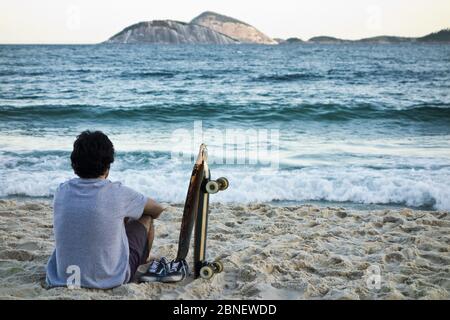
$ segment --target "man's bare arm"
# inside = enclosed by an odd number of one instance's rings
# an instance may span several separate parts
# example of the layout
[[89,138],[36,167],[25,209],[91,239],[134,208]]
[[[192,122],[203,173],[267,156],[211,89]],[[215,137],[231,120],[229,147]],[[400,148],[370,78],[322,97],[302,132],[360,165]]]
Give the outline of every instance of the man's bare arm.
[[145,205],[143,215],[149,216],[154,219],[157,219],[165,209],[164,207],[159,204],[155,201],[151,199],[149,199]]

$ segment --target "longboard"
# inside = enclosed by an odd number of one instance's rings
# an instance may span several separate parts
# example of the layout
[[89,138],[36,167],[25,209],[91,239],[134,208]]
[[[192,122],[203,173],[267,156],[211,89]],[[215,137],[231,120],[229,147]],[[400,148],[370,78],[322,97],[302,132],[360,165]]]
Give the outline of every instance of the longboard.
[[180,235],[177,259],[186,259],[189,251],[191,237],[194,224],[195,224],[194,255],[194,278],[201,277],[205,279],[210,279],[215,273],[219,273],[223,271],[223,265],[220,261],[208,262],[206,259],[206,247],[207,231],[209,208],[209,195],[228,188],[228,180],[225,178],[220,178],[215,181],[211,180],[210,171],[207,162],[207,150],[205,144],[200,147],[200,153],[192,172],[184,209],[181,228]]

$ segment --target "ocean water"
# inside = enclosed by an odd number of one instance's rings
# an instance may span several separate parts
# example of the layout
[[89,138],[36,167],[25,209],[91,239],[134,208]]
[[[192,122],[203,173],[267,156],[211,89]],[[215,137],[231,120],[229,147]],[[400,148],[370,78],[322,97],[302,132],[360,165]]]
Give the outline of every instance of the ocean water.
[[[337,203],[401,205],[450,211],[450,49],[448,45],[410,45],[336,45],[269,46],[247,45],[213,46],[112,45],[60,46],[0,46],[0,197],[51,197],[59,183],[73,176],[69,159],[72,144],[77,134],[86,129],[99,129],[109,135],[118,153],[109,177],[124,183],[160,201],[183,203],[192,166],[191,156],[202,140],[209,145],[210,166],[214,177],[225,176],[230,180],[230,189],[213,197],[212,201],[241,203],[281,201],[292,202],[317,201]],[[235,141],[229,140],[230,132],[240,132]],[[199,126],[204,134],[199,138]]]

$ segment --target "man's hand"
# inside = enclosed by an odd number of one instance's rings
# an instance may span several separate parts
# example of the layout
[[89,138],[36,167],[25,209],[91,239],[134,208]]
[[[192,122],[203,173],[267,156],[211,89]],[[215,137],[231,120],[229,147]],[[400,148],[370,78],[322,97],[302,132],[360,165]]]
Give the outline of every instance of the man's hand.
[[164,207],[163,207],[155,201],[151,199],[149,199],[145,205],[143,215],[149,216],[154,219],[157,219],[165,209]]

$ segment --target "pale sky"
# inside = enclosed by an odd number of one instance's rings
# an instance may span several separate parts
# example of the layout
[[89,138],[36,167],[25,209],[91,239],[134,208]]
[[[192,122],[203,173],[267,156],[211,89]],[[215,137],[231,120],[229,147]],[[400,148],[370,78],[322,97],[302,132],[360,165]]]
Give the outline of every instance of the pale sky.
[[349,39],[354,39],[378,35],[421,36],[450,26],[450,0],[275,0],[103,0],[0,0],[0,43],[97,43],[105,40],[127,26],[137,22],[158,19],[169,19],[188,21],[202,12],[208,10],[231,16],[254,26],[271,37],[298,37],[306,40],[313,36],[326,35]]

